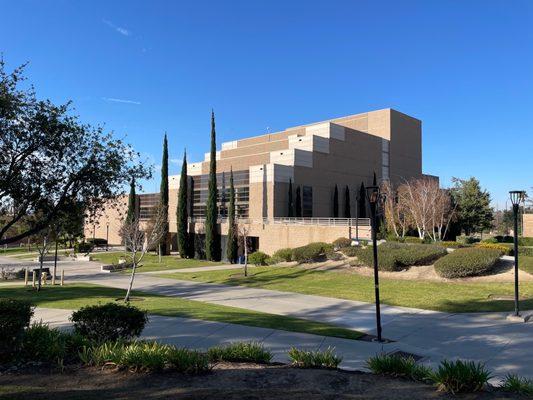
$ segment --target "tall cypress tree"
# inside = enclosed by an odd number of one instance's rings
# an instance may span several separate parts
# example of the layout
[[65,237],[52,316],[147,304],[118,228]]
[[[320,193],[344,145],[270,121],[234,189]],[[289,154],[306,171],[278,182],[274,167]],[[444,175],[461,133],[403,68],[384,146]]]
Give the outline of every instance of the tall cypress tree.
[[210,162],[210,166],[208,186],[208,195],[206,208],[205,231],[205,250],[207,259],[213,261],[219,261],[221,256],[220,239],[217,228],[217,219],[218,215],[217,204],[217,191],[216,168],[216,136],[214,112],[212,110],[211,123],[211,141]]
[[359,205],[358,216],[360,218],[366,218],[367,213],[366,210],[366,191],[364,183],[365,182],[361,182],[361,184],[359,192],[359,202],[358,207]]
[[339,216],[339,207],[338,188],[336,184],[335,185],[334,189],[333,202],[333,216],[334,218],[338,218]]
[[295,210],[295,216],[299,218],[303,217],[302,216],[302,206],[301,193],[301,189],[299,185],[298,185],[296,189]]
[[235,262],[237,257],[238,247],[238,241],[235,223],[235,192],[233,174],[232,169],[230,175],[230,189],[229,198],[228,221],[228,233],[226,255],[228,260],[231,263]]
[[161,169],[160,199],[161,211],[163,215],[163,219],[165,222],[163,228],[163,233],[160,245],[161,253],[164,255],[169,254],[168,238],[169,232],[168,216],[169,198],[168,175],[168,146],[167,135],[166,132],[164,136],[163,147],[163,151]]
[[130,183],[130,191],[128,199],[128,206],[126,220],[127,223],[131,223],[135,220],[136,216],[136,199],[135,180],[133,177]]
[[181,173],[178,197],[177,218],[178,249],[181,257],[184,258],[190,254],[190,249],[188,233],[188,214],[187,199],[188,195],[187,168],[186,150],[185,149]]
[[288,217],[291,218],[294,216],[293,193],[292,186],[292,179],[289,180],[288,197]]
[[351,218],[351,210],[350,197],[350,193],[348,185],[346,185],[345,190],[345,197],[344,210],[344,214],[345,218]]

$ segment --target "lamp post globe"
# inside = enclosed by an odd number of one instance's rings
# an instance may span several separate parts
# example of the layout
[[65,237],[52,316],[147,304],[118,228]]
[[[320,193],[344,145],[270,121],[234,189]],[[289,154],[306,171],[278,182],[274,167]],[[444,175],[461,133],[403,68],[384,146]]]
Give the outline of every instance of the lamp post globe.
[[515,311],[514,316],[518,317],[520,316],[519,303],[519,289],[518,274],[519,270],[518,243],[518,216],[520,203],[524,202],[525,196],[525,191],[518,190],[514,190],[509,192],[509,196],[513,207],[514,225],[514,229],[513,233],[514,239],[514,256],[515,260],[514,272],[515,278],[514,282],[515,290]]

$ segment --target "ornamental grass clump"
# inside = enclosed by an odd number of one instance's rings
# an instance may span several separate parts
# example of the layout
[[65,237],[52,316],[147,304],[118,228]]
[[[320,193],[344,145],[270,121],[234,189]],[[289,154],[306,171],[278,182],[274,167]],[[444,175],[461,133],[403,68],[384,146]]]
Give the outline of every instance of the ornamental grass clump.
[[194,350],[185,349],[163,344],[156,342],[151,342],[137,341],[129,343],[122,341],[108,342],[91,346],[84,347],[80,352],[79,357],[83,364],[91,366],[112,367],[119,369],[127,369],[133,372],[148,372],[159,371],[167,369],[185,373],[201,373],[209,370],[209,361],[207,355]]
[[494,268],[500,257],[500,251],[495,249],[475,248],[466,248],[458,249],[435,262],[434,266],[437,274],[442,277],[450,279],[484,275],[489,274]]
[[303,350],[292,347],[288,353],[289,358],[294,366],[302,368],[313,368],[336,369],[343,359],[334,353],[334,349],[329,347],[323,351],[313,351]]
[[459,360],[453,361],[443,360],[436,371],[432,373],[430,377],[440,391],[444,391],[454,394],[478,392],[482,390],[487,385],[488,381],[492,376],[482,363],[478,363],[471,361],[465,361]]
[[406,378],[416,381],[426,381],[430,378],[432,371],[430,368],[423,365],[417,364],[415,360],[411,357],[404,357],[397,355],[382,354],[369,358],[367,361],[367,366],[373,373],[383,375]]
[[55,328],[51,328],[47,325],[40,322],[31,325],[24,333],[20,349],[16,355],[17,360],[25,362],[39,362],[53,364],[61,366],[67,363],[78,362],[79,358],[79,351],[90,342],[87,339],[75,333],[71,333],[63,332]]
[[265,349],[262,344],[255,342],[238,342],[223,346],[213,347],[208,350],[208,357],[211,362],[220,362],[224,361],[231,362],[242,362],[265,363],[270,363],[273,356],[271,352]]
[[533,380],[524,378],[514,374],[508,374],[505,378],[501,388],[506,391],[509,392],[525,396],[533,396]]

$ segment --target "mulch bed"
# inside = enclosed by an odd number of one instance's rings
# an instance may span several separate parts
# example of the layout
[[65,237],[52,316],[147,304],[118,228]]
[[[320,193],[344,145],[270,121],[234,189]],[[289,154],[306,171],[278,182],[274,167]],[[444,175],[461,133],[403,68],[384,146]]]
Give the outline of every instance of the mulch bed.
[[237,363],[219,363],[210,373],[194,376],[170,372],[144,374],[70,366],[62,371],[32,367],[0,373],[0,399],[51,399],[56,400],[75,399],[94,400],[117,399],[204,399],[208,400],[277,399],[305,400],[326,399],[406,399],[410,400],[451,398],[482,399],[502,399],[515,397],[498,391],[487,392],[460,397],[439,393],[432,386],[399,379],[395,379],[364,373],[327,370],[307,370],[278,365],[261,365]]

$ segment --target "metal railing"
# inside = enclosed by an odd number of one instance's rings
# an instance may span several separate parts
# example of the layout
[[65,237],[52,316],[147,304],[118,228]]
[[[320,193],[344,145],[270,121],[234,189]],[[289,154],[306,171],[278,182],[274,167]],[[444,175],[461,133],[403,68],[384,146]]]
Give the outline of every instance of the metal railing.
[[265,218],[264,223],[300,225],[309,225],[332,226],[355,226],[357,225],[361,227],[370,226],[370,219],[366,218],[313,218],[281,217],[274,217],[276,218],[266,219]]
[[[242,224],[274,224],[297,225],[334,226],[370,227],[370,218],[313,218],[281,217],[275,217],[273,218],[254,219],[246,218],[237,218],[236,221]],[[188,218],[190,223],[205,223],[205,218],[201,217]],[[218,217],[217,223],[227,223],[227,218]]]

